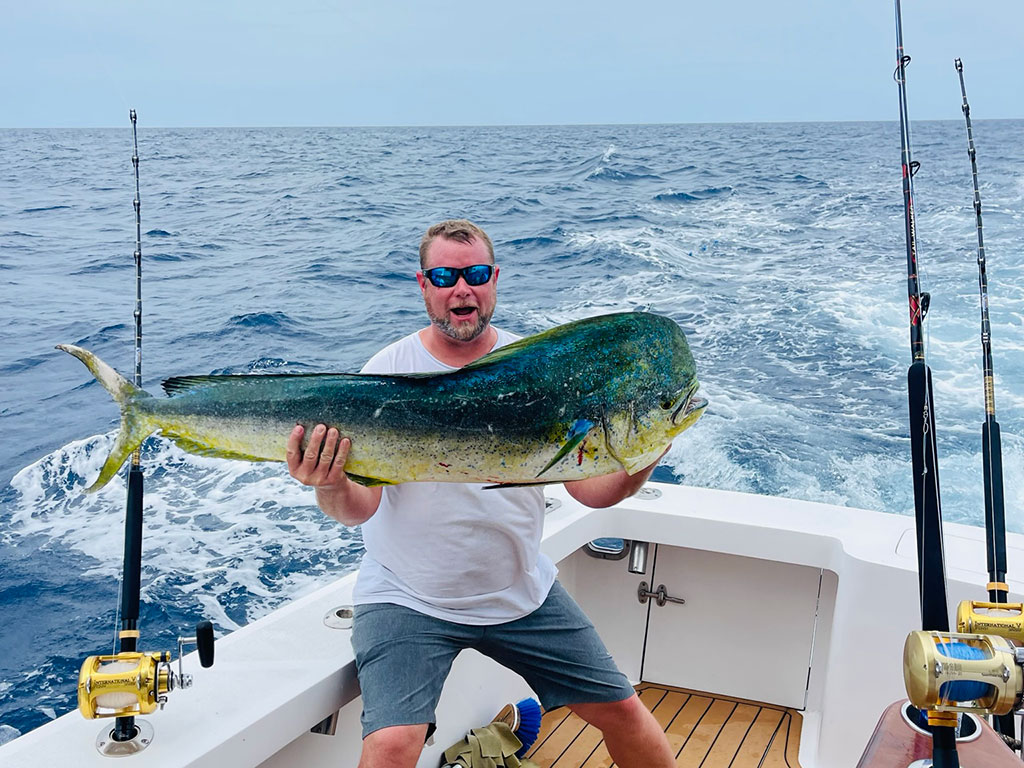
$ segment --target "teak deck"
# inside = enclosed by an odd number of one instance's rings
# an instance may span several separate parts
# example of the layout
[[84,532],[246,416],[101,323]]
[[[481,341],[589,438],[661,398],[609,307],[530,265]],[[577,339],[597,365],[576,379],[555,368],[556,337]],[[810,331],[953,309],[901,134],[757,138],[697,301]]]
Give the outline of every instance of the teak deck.
[[[800,768],[797,758],[802,719],[797,711],[778,706],[645,683],[636,686],[640,698],[662,726],[676,755],[676,765],[682,768]],[[610,768],[614,764],[603,743],[600,732],[563,707],[543,715],[538,741],[527,757],[542,768]]]

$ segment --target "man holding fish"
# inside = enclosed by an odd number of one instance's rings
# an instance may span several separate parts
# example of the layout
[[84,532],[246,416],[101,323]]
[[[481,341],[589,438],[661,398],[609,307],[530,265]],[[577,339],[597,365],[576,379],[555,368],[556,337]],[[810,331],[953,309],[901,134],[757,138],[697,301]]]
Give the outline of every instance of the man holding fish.
[[[287,442],[287,465],[293,477],[314,488],[321,510],[347,526],[362,525],[366,549],[354,595],[356,605],[353,641],[364,702],[362,768],[414,768],[434,719],[434,710],[454,658],[462,648],[472,647],[524,676],[546,709],[565,706],[602,731],[611,757],[622,767],[667,768],[676,764],[663,731],[614,664],[588,619],[555,579],[556,567],[540,550],[545,505],[541,486],[489,489],[468,483],[402,483],[384,486],[355,483],[343,472],[351,446],[350,439],[320,424],[313,429],[303,450],[304,427],[296,425]],[[457,370],[516,340],[515,336],[489,324],[496,304],[497,267],[489,236],[467,220],[449,220],[429,228],[421,243],[418,279],[431,325],[383,349],[364,366],[363,374],[394,374]],[[564,483],[569,494],[590,507],[608,507],[639,491],[658,462],[630,474],[623,471]],[[584,437],[592,423],[580,420],[557,458],[578,449],[583,461]]]

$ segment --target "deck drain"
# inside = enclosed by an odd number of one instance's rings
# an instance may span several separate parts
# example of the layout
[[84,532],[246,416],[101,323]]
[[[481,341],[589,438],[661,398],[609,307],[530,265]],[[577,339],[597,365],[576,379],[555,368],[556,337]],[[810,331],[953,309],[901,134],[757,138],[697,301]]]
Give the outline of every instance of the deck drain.
[[333,629],[348,629],[352,628],[354,609],[352,605],[345,605],[334,608],[328,611],[323,620],[326,626]]

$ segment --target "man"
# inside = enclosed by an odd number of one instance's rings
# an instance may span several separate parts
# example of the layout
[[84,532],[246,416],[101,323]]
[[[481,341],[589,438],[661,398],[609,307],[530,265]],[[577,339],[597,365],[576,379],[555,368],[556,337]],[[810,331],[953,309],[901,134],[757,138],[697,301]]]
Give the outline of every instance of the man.
[[[364,703],[362,768],[414,768],[434,717],[434,710],[454,658],[462,648],[472,647],[523,675],[547,709],[564,705],[602,731],[611,756],[622,768],[666,768],[676,765],[665,735],[614,664],[589,621],[555,579],[556,567],[539,549],[544,517],[543,491],[539,487],[485,490],[479,485],[448,483],[407,483],[385,487],[364,487],[349,480],[343,470],[352,443],[335,430],[318,424],[302,452],[303,427],[297,426],[288,439],[287,460],[291,476],[314,488],[320,509],[347,526],[362,525],[366,551],[356,586],[353,642]],[[397,373],[456,370],[517,338],[490,325],[499,271],[488,235],[467,220],[447,220],[430,228],[422,239],[417,277],[431,324],[383,349],[366,364],[364,373]],[[610,506],[638,491],[655,465],[635,475],[620,473],[565,483],[568,493],[592,508]]]

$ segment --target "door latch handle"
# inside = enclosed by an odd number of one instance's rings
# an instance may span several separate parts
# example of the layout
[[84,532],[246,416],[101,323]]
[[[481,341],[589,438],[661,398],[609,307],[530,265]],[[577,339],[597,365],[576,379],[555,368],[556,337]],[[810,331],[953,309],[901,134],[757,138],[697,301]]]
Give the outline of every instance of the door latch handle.
[[640,604],[646,603],[649,598],[654,598],[657,605],[662,607],[668,602],[680,604],[685,604],[685,599],[668,595],[665,586],[662,584],[658,586],[656,592],[649,591],[649,585],[646,581],[642,581],[638,588],[637,594]]

